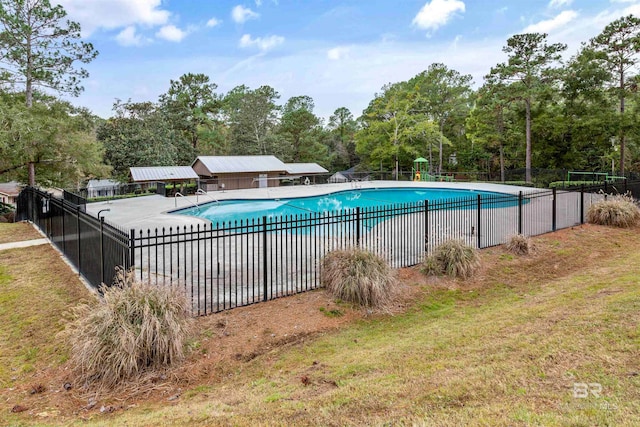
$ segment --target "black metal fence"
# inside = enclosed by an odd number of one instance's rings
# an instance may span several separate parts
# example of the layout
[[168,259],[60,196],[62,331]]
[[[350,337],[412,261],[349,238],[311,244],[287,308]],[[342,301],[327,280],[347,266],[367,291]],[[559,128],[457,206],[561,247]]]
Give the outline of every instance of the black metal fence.
[[339,212],[317,213],[197,226],[131,232],[132,254],[131,264],[135,266],[139,280],[184,286],[193,299],[194,312],[202,315],[306,291],[320,286],[321,260],[330,251],[358,246],[380,255],[394,268],[419,264],[425,255],[445,240],[457,238],[479,249],[504,243],[512,234],[537,235],[584,223],[585,212],[592,203],[605,197],[595,189],[586,189],[582,192],[544,190],[515,194],[478,195],[472,198],[404,204],[373,208],[359,208]]
[[129,234],[109,224],[105,223],[103,218],[99,219],[89,214],[85,213],[82,207],[67,200],[57,198],[48,193],[28,186],[18,195],[16,221],[28,220],[33,222],[51,241],[64,254],[68,260],[91,285],[97,288],[103,283],[112,284],[116,266],[130,267],[130,249]]
[[[83,212],[76,206],[29,187],[19,196],[18,219],[29,219],[39,226],[92,284],[111,283],[115,266],[134,267],[139,280],[155,282],[159,285],[177,284],[184,287],[192,298],[194,314],[202,315],[306,291],[320,287],[321,259],[330,251],[358,246],[379,255],[395,268],[416,265],[439,244],[448,239],[460,239],[477,248],[499,245],[515,234],[537,235],[584,223],[587,208],[593,203],[606,197],[603,185],[573,191],[549,190],[533,190],[516,194],[479,194],[469,198],[433,201],[323,213],[318,213],[187,227],[123,231]],[[627,183],[625,189],[640,197],[640,181]],[[608,191],[618,193],[623,190],[609,186]]]
[[85,197],[63,189],[63,200],[64,200],[78,207],[82,212],[86,212],[86,205],[87,201]]

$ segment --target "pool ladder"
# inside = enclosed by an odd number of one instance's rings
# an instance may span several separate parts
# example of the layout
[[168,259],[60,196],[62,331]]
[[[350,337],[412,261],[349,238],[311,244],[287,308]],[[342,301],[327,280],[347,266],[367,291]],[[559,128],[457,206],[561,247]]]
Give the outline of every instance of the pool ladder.
[[179,192],[176,192],[174,196],[174,203],[176,208],[177,206],[177,201],[178,197],[180,197],[184,198],[195,207],[197,208],[201,207],[198,204],[188,199],[186,199],[186,196]]
[[195,194],[196,194],[196,205],[198,204],[199,200],[199,195],[203,195],[209,197],[210,199],[218,204],[221,202],[218,199],[213,196],[209,195],[205,190],[199,189],[198,189]]

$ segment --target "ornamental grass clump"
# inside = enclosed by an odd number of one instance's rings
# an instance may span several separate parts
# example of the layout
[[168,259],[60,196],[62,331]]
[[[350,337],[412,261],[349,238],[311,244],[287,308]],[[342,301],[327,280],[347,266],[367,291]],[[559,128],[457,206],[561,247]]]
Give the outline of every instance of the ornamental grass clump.
[[173,365],[185,358],[185,344],[192,330],[192,317],[190,313],[190,304],[183,290],[175,286],[161,286],[135,281],[132,274],[120,271],[114,285],[110,287],[102,286],[104,301],[101,305],[82,306],[76,310],[77,318],[67,329],[67,336],[71,345],[71,361],[80,381],[86,385],[93,383],[109,388],[147,372]]
[[640,219],[640,212],[633,198],[628,195],[619,195],[610,197],[606,199],[595,203],[590,206],[587,212],[587,222],[594,224],[626,228],[636,225]]
[[322,274],[321,278],[322,284],[333,297],[342,301],[353,303],[366,308],[377,309],[383,309],[389,306],[392,301],[397,283],[392,270],[384,260],[375,254],[361,249],[354,248],[345,250],[338,250],[330,252],[325,256],[322,262]]
[[478,251],[474,248],[466,244],[461,240],[448,240],[437,246],[432,254],[427,256],[423,262],[422,267],[423,273],[429,275],[440,275],[444,274],[453,277],[470,278],[480,266],[480,261]]
[[521,234],[517,234],[512,236],[511,236],[506,244],[506,248],[509,252],[520,256],[525,255],[529,255],[535,252],[536,249],[533,240],[528,236]]

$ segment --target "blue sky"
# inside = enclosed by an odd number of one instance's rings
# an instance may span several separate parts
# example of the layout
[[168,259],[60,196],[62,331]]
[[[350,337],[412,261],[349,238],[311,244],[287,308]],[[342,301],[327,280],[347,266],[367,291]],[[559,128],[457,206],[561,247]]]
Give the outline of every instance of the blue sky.
[[168,89],[170,80],[189,72],[207,74],[218,86],[218,93],[225,93],[241,83],[253,88],[269,84],[281,94],[281,104],[293,96],[308,95],[314,98],[316,115],[326,118],[338,107],[348,107],[357,118],[384,84],[408,79],[426,69],[431,63],[440,62],[464,74],[471,74],[477,87],[493,65],[506,60],[501,50],[510,35],[525,32],[547,32],[551,42],[563,42],[569,45],[567,56],[574,54],[582,42],[596,35],[611,21],[627,14],[640,15],[640,0],[342,0],[51,0],[63,5],[71,19],[80,22],[84,36],[101,53],[87,68],[91,77],[84,82],[85,92],[73,103],[87,107],[102,117],[109,117],[114,100],[154,101]]

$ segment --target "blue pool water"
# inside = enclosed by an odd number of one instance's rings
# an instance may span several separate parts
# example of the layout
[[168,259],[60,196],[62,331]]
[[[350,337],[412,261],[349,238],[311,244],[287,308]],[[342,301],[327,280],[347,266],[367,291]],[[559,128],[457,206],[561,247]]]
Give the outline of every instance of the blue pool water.
[[[420,202],[457,199],[464,199],[475,197],[479,194],[483,196],[500,195],[501,193],[483,191],[448,189],[384,188],[386,189],[363,189],[342,191],[318,196],[295,198],[248,200],[232,200],[217,202],[212,202],[195,207],[179,210],[174,213],[204,218],[214,223],[226,223],[234,221],[260,220],[265,216],[270,219],[287,216],[302,215],[313,213],[324,213],[359,208],[369,208]],[[508,200],[500,205],[511,204]]]

